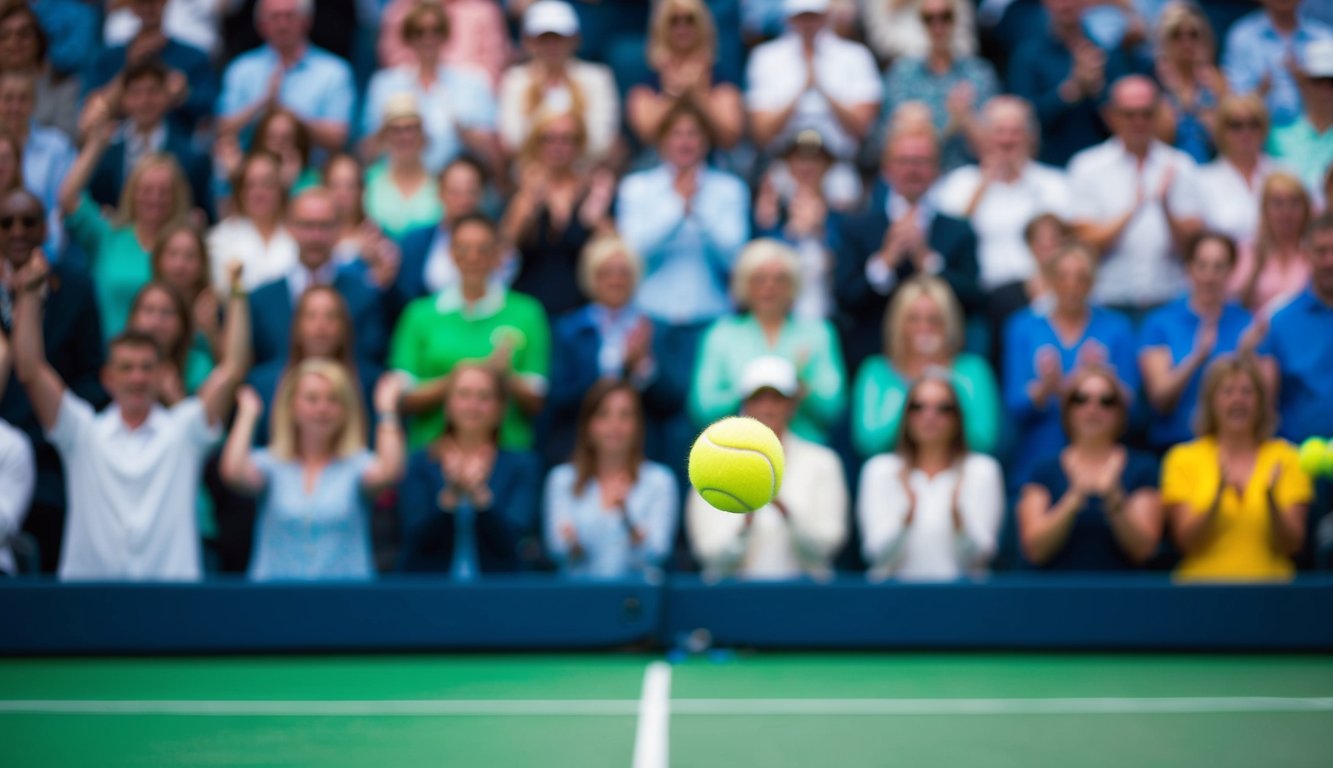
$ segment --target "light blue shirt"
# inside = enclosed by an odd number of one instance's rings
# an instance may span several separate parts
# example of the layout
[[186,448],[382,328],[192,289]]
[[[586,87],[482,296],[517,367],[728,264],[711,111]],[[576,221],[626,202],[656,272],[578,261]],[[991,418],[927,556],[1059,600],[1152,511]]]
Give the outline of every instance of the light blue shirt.
[[[573,464],[562,464],[552,470],[546,482],[544,531],[547,550],[565,575],[598,578],[617,578],[644,574],[660,565],[672,548],[679,517],[678,489],[674,476],[665,466],[645,461],[639,468],[638,477],[626,500],[624,517],[620,512],[602,508],[600,487],[595,479],[590,479],[580,495],[574,492],[576,473]],[[580,558],[571,557],[569,543],[560,532],[566,525],[571,526],[583,552]],[[631,544],[627,522],[644,534],[644,541],[637,547]]]
[[697,189],[687,215],[684,202],[673,188],[675,171],[666,165],[629,175],[621,183],[617,204],[617,227],[629,245],[642,255],[646,269],[635,302],[650,317],[675,325],[695,324],[715,319],[731,310],[727,281],[739,251],[749,236],[750,192],[738,177],[705,167],[699,168]]
[[22,171],[25,188],[40,200],[47,214],[48,237],[45,246],[49,254],[60,254],[64,240],[58,198],[60,184],[71,169],[77,154],[69,139],[58,128],[38,126],[34,123],[30,126],[28,140],[23,149]]
[[415,96],[422,118],[427,144],[422,160],[432,174],[438,173],[463,150],[459,129],[491,131],[495,129],[497,106],[488,82],[482,75],[463,69],[440,65],[436,79],[429,89],[423,88],[416,67],[399,67],[380,70],[370,79],[361,124],[362,135],[369,136],[379,130],[386,102],[394,94],[406,92]]
[[333,462],[323,469],[310,492],[306,491],[300,462],[276,460],[266,448],[252,452],[252,460],[267,479],[255,528],[254,553],[249,570],[251,580],[367,580],[375,577],[369,524],[370,505],[361,487],[361,477],[374,459],[370,452],[362,451]]
[[1258,9],[1235,23],[1227,35],[1223,64],[1227,80],[1232,90],[1244,94],[1256,90],[1266,74],[1271,78],[1272,87],[1265,100],[1274,126],[1283,126],[1296,120],[1302,113],[1302,102],[1298,88],[1287,68],[1288,56],[1300,63],[1305,44],[1315,40],[1333,37],[1333,28],[1302,16],[1293,35],[1285,38],[1273,27],[1266,12]]
[[[337,56],[314,46],[309,46],[304,55],[284,76],[278,99],[281,104],[307,120],[331,120],[350,125],[356,93],[352,73],[347,63]],[[225,117],[234,115],[262,99],[268,88],[271,75],[280,62],[277,52],[271,46],[265,45],[237,57],[226,69],[217,111]]]

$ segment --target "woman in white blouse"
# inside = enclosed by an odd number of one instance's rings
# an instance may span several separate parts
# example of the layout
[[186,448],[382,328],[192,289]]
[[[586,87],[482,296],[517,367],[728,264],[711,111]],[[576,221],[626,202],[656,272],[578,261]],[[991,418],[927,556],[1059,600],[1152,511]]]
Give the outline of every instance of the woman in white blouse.
[[1004,490],[1001,469],[993,458],[967,451],[958,399],[946,373],[927,373],[909,389],[904,425],[896,452],[874,456],[862,470],[856,515],[861,529],[863,554],[872,580],[894,579],[940,581],[984,574],[996,548],[1002,517]]
[[207,243],[212,262],[214,288],[223,296],[229,288],[227,273],[228,265],[238,261],[243,264],[243,287],[248,291],[285,275],[297,261],[297,244],[284,225],[288,197],[281,173],[281,160],[276,156],[263,151],[250,153],[241,162],[232,183],[233,195],[232,214],[216,225],[208,234]]
[[1272,161],[1263,151],[1269,132],[1269,116],[1263,100],[1258,95],[1227,95],[1219,102],[1214,137],[1218,152],[1217,158],[1199,168],[1198,187],[1203,199],[1202,211],[1207,228],[1228,235],[1243,247],[1248,247],[1254,240],[1259,224],[1261,194],[1266,179],[1276,169]]

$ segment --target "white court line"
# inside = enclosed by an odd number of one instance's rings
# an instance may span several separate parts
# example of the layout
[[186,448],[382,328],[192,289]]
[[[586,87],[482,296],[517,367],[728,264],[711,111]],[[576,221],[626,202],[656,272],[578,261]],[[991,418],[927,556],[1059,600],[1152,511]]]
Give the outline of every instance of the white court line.
[[646,722],[660,722],[663,745],[666,741],[666,721],[669,716],[809,716],[900,715],[937,716],[1176,714],[1333,712],[1333,697],[1008,698],[892,699],[860,698],[840,699],[669,699],[670,677],[669,668],[654,680],[653,666],[645,673],[644,700],[343,700],[339,701],[255,700],[0,700],[0,714],[354,717],[437,716],[639,716],[639,735],[643,735]]
[[646,667],[638,712],[638,718],[632,766],[636,768],[667,768],[669,761],[669,720],[672,706],[670,696],[672,667],[664,661],[654,661]]

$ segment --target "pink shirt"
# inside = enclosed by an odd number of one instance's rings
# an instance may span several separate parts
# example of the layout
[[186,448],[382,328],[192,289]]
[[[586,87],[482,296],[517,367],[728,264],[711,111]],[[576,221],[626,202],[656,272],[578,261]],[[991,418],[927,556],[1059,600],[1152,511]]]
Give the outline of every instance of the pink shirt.
[[[512,58],[504,15],[496,0],[449,0],[443,3],[450,22],[450,36],[443,52],[444,64],[471,67],[484,73],[493,87],[498,86],[501,75]],[[423,0],[393,0],[382,13],[378,51],[381,67],[390,67],[415,64],[415,57],[401,36],[402,23],[409,10]]]
[[[1308,261],[1302,258],[1295,258],[1286,263],[1273,259],[1268,260],[1256,281],[1254,299],[1250,308],[1257,314],[1271,315],[1304,289],[1308,284],[1310,277]],[[1238,257],[1229,288],[1230,293],[1239,300],[1255,263],[1255,247],[1243,244],[1238,250]]]

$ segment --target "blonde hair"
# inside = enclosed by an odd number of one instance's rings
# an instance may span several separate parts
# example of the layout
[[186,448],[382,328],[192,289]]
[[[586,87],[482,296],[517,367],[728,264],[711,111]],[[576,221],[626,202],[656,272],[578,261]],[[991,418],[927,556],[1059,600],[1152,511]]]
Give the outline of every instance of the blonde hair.
[[1257,413],[1252,434],[1257,443],[1261,443],[1272,437],[1275,431],[1277,418],[1271,397],[1258,366],[1251,357],[1233,354],[1221,355],[1206,368],[1201,384],[1194,429],[1199,437],[1216,436],[1219,430],[1219,420],[1214,404],[1218,392],[1225,381],[1232,376],[1239,374],[1248,378],[1255,389],[1258,402]]
[[297,459],[297,428],[294,417],[294,401],[299,382],[308,375],[318,376],[332,384],[344,410],[344,421],[331,449],[336,457],[343,458],[363,449],[366,444],[366,427],[359,396],[352,384],[353,379],[339,362],[325,358],[310,358],[292,366],[283,374],[274,402],[270,426],[270,452],[276,459],[289,460]]
[[1198,6],[1191,2],[1184,2],[1180,0],[1173,0],[1160,11],[1155,42],[1159,55],[1168,42],[1170,34],[1183,25],[1192,22],[1198,27],[1200,34],[1200,42],[1205,49],[1207,60],[1210,64],[1215,56],[1215,41],[1211,24]]
[[552,124],[563,119],[573,119],[575,128],[578,158],[575,162],[576,166],[579,161],[586,156],[588,139],[586,122],[578,111],[560,112],[539,111],[533,120],[531,127],[518,152],[517,164],[520,170],[538,163],[541,146],[541,133]]
[[171,217],[163,225],[163,229],[173,229],[185,222],[193,206],[192,191],[180,166],[174,157],[166,153],[154,152],[142,156],[134,167],[122,190],[115,219],[115,225],[124,227],[132,225],[137,212],[135,199],[139,184],[148,172],[160,168],[166,168],[171,176],[171,182],[173,202]]
[[650,22],[647,58],[649,65],[655,70],[660,70],[671,59],[671,51],[667,41],[670,30],[670,19],[674,12],[687,12],[693,16],[699,32],[699,40],[697,48],[690,53],[702,52],[702,56],[710,67],[715,62],[717,33],[712,14],[701,0],[662,0],[655,8]]
[[943,315],[948,356],[953,359],[963,347],[963,324],[961,307],[950,286],[943,280],[934,276],[919,275],[908,280],[898,289],[885,312],[882,330],[886,357],[893,361],[904,353],[899,337],[905,324],[905,319],[911,305],[918,299],[924,296],[932,300]]
[[1229,132],[1225,128],[1225,122],[1243,116],[1254,115],[1260,120],[1263,136],[1267,136],[1271,125],[1270,116],[1264,101],[1255,94],[1228,94],[1220,99],[1217,107],[1216,116],[1219,123],[1213,134],[1214,141],[1220,155],[1225,157],[1230,150],[1229,143]]
[[634,280],[636,287],[642,277],[643,267],[641,257],[616,232],[595,236],[584,247],[579,258],[577,278],[579,286],[585,295],[591,297],[593,292],[595,273],[604,263],[618,255],[625,257],[634,276]]
[[1303,236],[1313,218],[1313,208],[1310,196],[1301,180],[1292,174],[1282,171],[1275,171],[1266,178],[1262,189],[1259,210],[1259,223],[1255,239],[1255,251],[1265,253],[1275,245],[1275,237],[1268,220],[1267,209],[1273,195],[1286,193],[1299,195],[1304,211],[1300,234]]
[[800,265],[799,258],[794,250],[786,244],[773,238],[762,238],[752,241],[743,248],[734,267],[730,283],[730,293],[738,306],[748,309],[749,301],[749,282],[754,272],[760,268],[772,263],[781,264],[791,279],[794,297],[800,290]]

